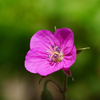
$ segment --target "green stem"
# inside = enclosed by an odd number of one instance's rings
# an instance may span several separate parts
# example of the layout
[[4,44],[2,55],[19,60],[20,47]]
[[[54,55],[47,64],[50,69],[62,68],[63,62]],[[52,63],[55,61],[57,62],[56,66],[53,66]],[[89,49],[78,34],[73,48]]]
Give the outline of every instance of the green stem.
[[65,93],[63,93],[63,100],[65,100]]
[[63,93],[63,100],[67,99],[65,98],[66,88],[67,79],[67,76],[68,75],[64,74],[64,80]]
[[66,92],[66,77],[67,77],[65,73],[64,76],[64,86],[63,91]]

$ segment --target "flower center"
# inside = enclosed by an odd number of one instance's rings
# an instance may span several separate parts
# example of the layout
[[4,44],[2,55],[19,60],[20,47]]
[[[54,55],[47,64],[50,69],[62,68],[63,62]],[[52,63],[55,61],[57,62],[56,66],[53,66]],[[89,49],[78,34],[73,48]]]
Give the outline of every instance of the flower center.
[[50,54],[47,56],[49,57],[51,61],[57,62],[61,62],[62,61],[64,56],[62,52],[60,52],[60,47],[59,46],[55,46],[53,45],[52,47],[50,46],[49,45],[50,51],[45,51]]

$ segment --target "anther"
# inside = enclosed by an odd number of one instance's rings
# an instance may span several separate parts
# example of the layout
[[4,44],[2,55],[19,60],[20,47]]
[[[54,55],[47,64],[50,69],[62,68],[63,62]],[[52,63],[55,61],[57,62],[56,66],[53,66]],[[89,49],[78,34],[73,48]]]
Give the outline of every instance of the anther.
[[54,45],[52,45],[52,48],[54,48]]
[[60,51],[60,47],[58,47],[57,46],[56,51]]
[[50,58],[50,55],[47,56]]
[[54,53],[54,57],[57,57],[59,55],[55,54]]

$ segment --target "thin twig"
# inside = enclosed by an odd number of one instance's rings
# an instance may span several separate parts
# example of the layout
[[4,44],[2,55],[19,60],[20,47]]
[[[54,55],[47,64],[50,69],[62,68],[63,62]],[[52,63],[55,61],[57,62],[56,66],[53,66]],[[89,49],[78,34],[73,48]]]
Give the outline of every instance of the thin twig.
[[54,83],[58,88],[59,90],[59,92],[63,93],[63,92],[62,88],[58,85],[59,84],[52,80],[47,80],[44,85],[44,88],[46,88],[47,83],[50,82]]

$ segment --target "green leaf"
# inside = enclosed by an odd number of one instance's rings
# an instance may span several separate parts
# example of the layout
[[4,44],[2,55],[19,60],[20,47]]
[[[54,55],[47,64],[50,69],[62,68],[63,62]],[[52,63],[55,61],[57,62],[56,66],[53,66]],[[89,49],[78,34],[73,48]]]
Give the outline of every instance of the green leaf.
[[77,49],[77,57],[83,50],[90,49],[90,47],[89,47],[84,47],[86,48],[81,48]]

